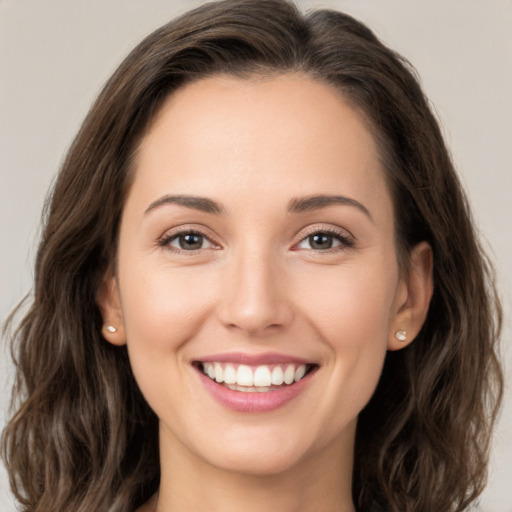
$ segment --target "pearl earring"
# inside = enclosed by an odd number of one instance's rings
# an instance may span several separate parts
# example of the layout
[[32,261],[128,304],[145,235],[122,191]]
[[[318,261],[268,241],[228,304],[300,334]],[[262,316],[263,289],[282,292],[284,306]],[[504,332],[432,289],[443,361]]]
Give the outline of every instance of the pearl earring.
[[400,330],[395,333],[395,338],[401,342],[405,342],[407,338],[407,331],[405,330]]
[[114,333],[118,331],[117,330],[114,326],[110,325],[106,326],[105,325],[105,330],[110,333]]

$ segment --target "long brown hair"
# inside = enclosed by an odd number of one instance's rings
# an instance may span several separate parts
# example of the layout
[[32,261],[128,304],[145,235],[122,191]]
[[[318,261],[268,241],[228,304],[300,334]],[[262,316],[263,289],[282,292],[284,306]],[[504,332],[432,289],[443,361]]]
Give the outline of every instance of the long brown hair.
[[477,497],[484,487],[491,429],[501,397],[502,377],[496,354],[501,318],[491,268],[476,238],[468,206],[434,116],[409,64],[381,43],[367,27],[345,14],[323,9],[304,15],[286,0],[227,0],[203,5],[155,31],[131,52],[103,89],[84,122],[64,162],[46,209],[44,229],[37,256],[34,294],[30,309],[10,336],[17,374],[14,392],[15,413],[3,433],[2,448],[14,493],[26,512],[123,511],[135,509],[152,495],[159,486],[158,421],[140,394],[131,372],[126,349],[113,347],[101,337],[101,319],[95,300],[104,272],[115,260],[119,219],[131,181],[133,155],[145,131],[164,99],[183,84],[218,72],[242,76],[297,72],[333,86],[365,117],[377,141],[394,198],[399,259],[406,262],[409,249],[425,239],[433,248],[435,289],[427,319],[416,341],[404,350],[388,353],[379,386],[358,420],[353,495],[357,510],[414,511],[461,511]]

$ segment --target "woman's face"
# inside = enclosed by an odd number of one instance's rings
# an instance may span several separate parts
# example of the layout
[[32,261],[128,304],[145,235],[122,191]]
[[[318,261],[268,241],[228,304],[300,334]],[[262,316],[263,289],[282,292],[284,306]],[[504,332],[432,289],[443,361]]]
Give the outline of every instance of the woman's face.
[[357,417],[375,390],[387,348],[393,345],[407,303],[407,283],[400,277],[395,249],[393,207],[373,138],[358,115],[333,88],[291,73],[274,78],[245,80],[216,76],[185,86],[168,99],[147,132],[137,153],[134,182],[123,210],[120,232],[117,274],[101,307],[107,320],[118,323],[118,332],[107,336],[112,343],[127,344],[134,375],[148,403],[159,417],[162,449],[221,468],[244,473],[277,473],[304,461],[351,454]]

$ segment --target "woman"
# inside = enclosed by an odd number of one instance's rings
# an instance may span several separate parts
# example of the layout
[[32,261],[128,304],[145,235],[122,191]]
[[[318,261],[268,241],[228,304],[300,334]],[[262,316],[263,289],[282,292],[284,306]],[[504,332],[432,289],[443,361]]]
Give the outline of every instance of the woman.
[[480,494],[484,482],[490,431],[500,398],[501,376],[494,345],[500,330],[499,308],[487,264],[476,240],[466,203],[436,122],[409,67],[365,27],[346,15],[322,10],[303,17],[289,2],[264,0],[210,3],[164,26],[141,43],[119,67],[92,108],[66,158],[53,193],[37,259],[34,303],[14,336],[20,406],[4,432],[3,447],[13,487],[25,510],[264,510],[463,510]]

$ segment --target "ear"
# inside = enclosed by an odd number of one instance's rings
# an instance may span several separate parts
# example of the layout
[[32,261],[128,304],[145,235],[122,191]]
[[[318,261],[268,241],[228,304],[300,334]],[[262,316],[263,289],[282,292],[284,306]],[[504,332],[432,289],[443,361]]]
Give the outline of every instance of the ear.
[[118,288],[117,280],[114,274],[108,271],[97,294],[96,301],[100,310],[103,319],[102,336],[109,342],[115,345],[120,346],[126,344],[126,339],[120,298]]
[[407,274],[403,276],[397,290],[396,298],[395,315],[391,325],[391,331],[389,335],[388,350],[398,350],[405,347],[415,339],[424,323],[428,312],[430,302],[433,292],[433,256],[431,246],[426,242],[421,242],[410,252],[410,264]]

